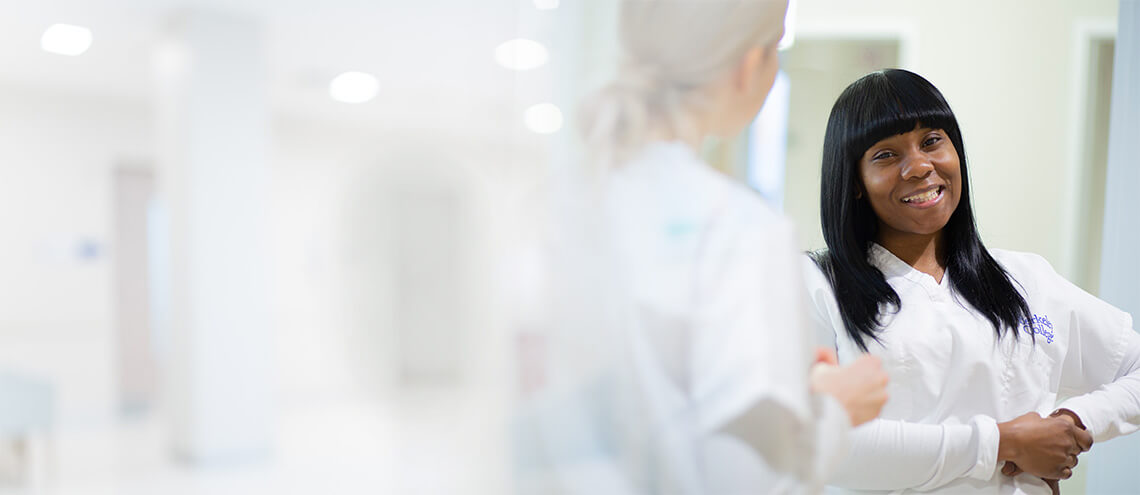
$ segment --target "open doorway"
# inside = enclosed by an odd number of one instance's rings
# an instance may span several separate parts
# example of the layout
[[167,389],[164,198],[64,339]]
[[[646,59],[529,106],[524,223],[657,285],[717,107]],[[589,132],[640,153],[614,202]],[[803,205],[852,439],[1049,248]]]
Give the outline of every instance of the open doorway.
[[1090,33],[1082,42],[1086,62],[1083,74],[1085,90],[1082,105],[1083,111],[1078,117],[1085,124],[1080,127],[1079,147],[1077,166],[1077,208],[1075,245],[1075,283],[1089,293],[1098,294],[1100,282],[1100,272],[1104,217],[1106,178],[1115,40],[1110,33]]
[[156,385],[157,366],[152,341],[150,310],[148,236],[148,209],[155,192],[155,179],[152,170],[139,167],[116,167],[113,172],[113,244],[114,248],[113,289],[118,400],[117,405],[121,414],[129,416],[145,413],[153,404]]
[[900,66],[903,44],[899,37],[889,37],[816,38],[800,35],[793,46],[783,53],[782,66],[790,84],[784,203],[784,212],[793,219],[799,230],[804,248],[813,250],[825,247],[819,217],[820,171],[825,130],[831,107],[844,88],[859,77],[875,70]]

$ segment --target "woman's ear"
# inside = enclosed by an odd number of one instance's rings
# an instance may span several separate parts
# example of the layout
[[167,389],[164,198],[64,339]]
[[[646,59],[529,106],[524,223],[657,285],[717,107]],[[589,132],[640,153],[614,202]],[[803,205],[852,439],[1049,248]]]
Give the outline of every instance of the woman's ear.
[[733,74],[733,89],[739,92],[748,92],[754,82],[754,79],[760,75],[760,70],[762,66],[766,61],[766,54],[763,47],[755,47],[750,49],[745,53]]

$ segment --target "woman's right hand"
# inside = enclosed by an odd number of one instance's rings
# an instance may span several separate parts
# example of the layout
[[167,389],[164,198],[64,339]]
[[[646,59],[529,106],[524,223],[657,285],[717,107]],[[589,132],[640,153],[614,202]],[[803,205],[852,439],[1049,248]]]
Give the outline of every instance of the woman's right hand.
[[816,357],[819,363],[813,371],[811,379],[812,387],[815,391],[834,396],[846,410],[853,426],[858,426],[878,416],[887,399],[886,387],[888,382],[888,376],[883,369],[879,358],[871,355],[864,355],[846,367],[834,366],[834,357],[827,358],[822,356]]
[[1047,479],[1068,479],[1072,474],[1072,469],[1077,463],[1077,456],[1090,449],[1093,442],[1092,436],[1069,419],[1060,417],[1049,417],[1043,418],[1035,412],[1029,412],[1010,421],[998,424],[1000,436],[998,458],[999,463],[1008,461],[1017,465],[1014,469]]

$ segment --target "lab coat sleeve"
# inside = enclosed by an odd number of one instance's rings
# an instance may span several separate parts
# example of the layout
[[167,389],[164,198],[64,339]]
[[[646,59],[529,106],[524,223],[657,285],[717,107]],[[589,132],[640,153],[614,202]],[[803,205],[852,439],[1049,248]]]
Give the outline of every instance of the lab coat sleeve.
[[1140,430],[1140,336],[1130,330],[1126,334],[1126,342],[1121,345],[1126,349],[1124,357],[1113,381],[1102,385],[1092,392],[1066,400],[1059,407],[1072,410],[1079,416],[1086,427],[1093,435],[1095,441],[1103,441]]
[[1068,349],[1062,365],[1059,396],[1063,399],[1057,407],[1075,411],[1097,442],[1134,432],[1140,429],[1140,335],[1133,329],[1131,316],[1081,289],[1057,274],[1043,258],[1034,257],[1040,265],[1037,269],[1042,279],[1038,288],[1046,303],[1045,308],[1066,308],[1062,316],[1068,319]]
[[809,376],[815,340],[807,324],[802,275],[795,248],[794,232],[788,220],[775,221],[746,222],[742,235],[709,235],[717,241],[705,247],[702,259],[708,260],[701,276],[698,308],[702,308],[693,341],[691,374],[694,402],[702,405],[699,423],[705,431],[732,431],[757,450],[769,466],[792,475],[804,485],[803,491],[813,491],[844,456],[850,420],[835,400],[810,393]]
[[1045,269],[1054,277],[1051,286],[1041,288],[1051,292],[1050,302],[1068,302],[1067,316],[1069,320],[1068,351],[1061,369],[1060,396],[1066,398],[1058,406],[1078,414],[1095,441],[1108,440],[1140,429],[1140,335],[1132,329],[1132,317],[1074,285],[1058,275],[1045,262]]
[[980,414],[966,424],[920,424],[895,420],[877,419],[860,426],[852,432],[850,454],[830,483],[850,489],[877,490],[897,490],[902,489],[933,490],[961,478],[972,478],[988,482],[996,472],[999,435],[995,419]]
[[1140,335],[1128,329],[1121,345],[1125,351],[1121,363],[1112,380],[1101,385],[1091,392],[1064,400],[1058,407],[1068,409],[1076,413],[1097,442],[1103,441],[1140,430]]
[[[831,456],[825,455],[819,457],[816,472],[829,479],[838,470],[846,458],[850,448],[850,418],[846,410],[837,400],[827,394],[813,394],[819,411],[817,452],[831,452]],[[806,319],[811,334],[815,337],[815,346],[836,350],[836,341],[830,320],[824,311],[817,307],[815,297],[805,297]],[[828,282],[815,263],[809,256],[799,255],[804,284],[808,289],[803,294],[810,294],[812,289]]]
[[825,394],[813,394],[813,401],[815,405],[816,416],[815,429],[813,427],[815,460],[813,475],[813,482],[822,485],[828,482],[840,468],[850,452],[852,428],[850,422],[850,417],[844,407],[834,398]]

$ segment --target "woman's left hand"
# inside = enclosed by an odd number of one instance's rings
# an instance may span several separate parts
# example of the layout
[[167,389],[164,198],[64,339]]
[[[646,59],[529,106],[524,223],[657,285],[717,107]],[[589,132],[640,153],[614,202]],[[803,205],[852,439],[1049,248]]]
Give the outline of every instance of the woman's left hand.
[[[1015,476],[1023,472],[1015,463],[1007,461],[1001,470],[1002,474],[1009,476]],[[1053,495],[1060,495],[1059,480],[1053,479],[1041,478],[1051,489]]]
[[[1049,416],[1056,417],[1060,417],[1066,419],[1076,426],[1082,429],[1086,429],[1083,423],[1075,413],[1067,409],[1058,409]],[[1009,476],[1015,476],[1024,472],[1013,462],[1007,461],[1003,466],[1001,470],[1002,474]],[[1051,489],[1054,495],[1060,495],[1059,480],[1042,478]]]

